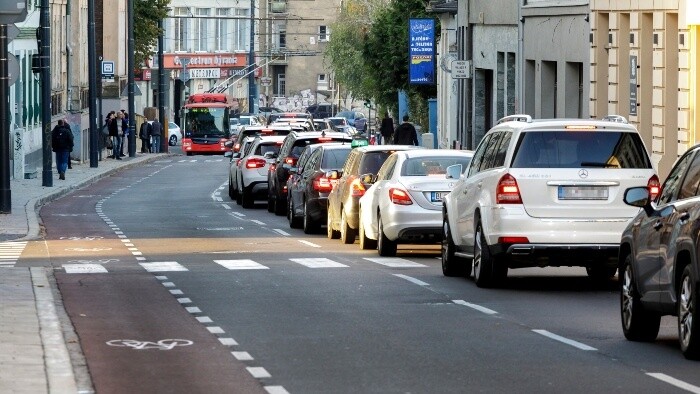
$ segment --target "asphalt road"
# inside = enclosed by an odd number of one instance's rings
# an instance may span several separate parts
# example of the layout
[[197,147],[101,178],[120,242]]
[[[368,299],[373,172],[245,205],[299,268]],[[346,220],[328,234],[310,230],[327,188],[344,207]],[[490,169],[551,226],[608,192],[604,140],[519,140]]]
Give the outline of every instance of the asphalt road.
[[402,249],[396,259],[379,258],[376,251],[361,251],[359,247],[289,228],[285,218],[268,213],[262,205],[246,211],[226,196],[227,161],[218,156],[176,156],[117,174],[46,206],[41,212],[47,239],[28,246],[21,260],[22,264],[52,264],[68,313],[78,335],[97,392],[208,392],[338,393],[557,392],[700,392],[698,364],[685,360],[678,349],[675,319],[664,319],[658,341],[644,344],[625,341],[620,327],[617,284],[594,285],[580,268],[512,270],[504,289],[479,289],[468,279],[442,277],[438,248]]

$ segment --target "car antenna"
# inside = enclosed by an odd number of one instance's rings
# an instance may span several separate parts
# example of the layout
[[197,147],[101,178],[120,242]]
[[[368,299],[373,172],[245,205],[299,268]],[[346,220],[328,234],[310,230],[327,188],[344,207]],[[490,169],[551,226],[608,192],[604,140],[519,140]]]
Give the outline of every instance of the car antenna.
[[325,137],[326,133],[325,135],[325,130],[322,130],[321,133],[321,137]]

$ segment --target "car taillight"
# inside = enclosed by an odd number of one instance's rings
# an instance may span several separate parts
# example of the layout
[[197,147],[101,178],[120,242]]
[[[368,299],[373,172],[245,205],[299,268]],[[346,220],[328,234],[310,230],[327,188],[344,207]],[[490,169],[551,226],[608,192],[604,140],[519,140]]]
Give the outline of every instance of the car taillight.
[[250,158],[246,160],[246,168],[250,169],[261,168],[265,166],[267,162],[263,159],[259,158]]
[[500,179],[497,186],[496,196],[496,200],[497,204],[522,204],[522,201],[516,179],[510,174],[504,174]]
[[221,147],[224,148],[225,146],[226,141],[227,143],[227,139],[220,139],[220,141],[219,142]]
[[290,156],[285,158],[284,163],[287,164],[294,166],[296,164],[297,160],[297,158]]
[[269,172],[275,172],[277,163],[272,163],[269,168]]
[[239,151],[241,146],[240,143],[236,143],[233,148],[233,152],[237,152]]
[[655,200],[658,195],[659,195],[661,190],[661,186],[657,175],[653,175],[648,181],[648,185],[647,185],[650,195],[651,200]]
[[366,190],[360,179],[356,179],[350,184],[351,190],[351,196],[354,197],[359,197],[363,196]]
[[389,197],[392,203],[400,205],[412,205],[413,203],[409,195],[405,190],[397,188],[389,188]]
[[503,244],[514,244],[525,243],[529,243],[529,239],[527,237],[509,236],[498,237],[498,243]]
[[321,192],[329,192],[333,189],[333,185],[330,180],[326,177],[321,177],[313,181],[313,186],[314,190]]

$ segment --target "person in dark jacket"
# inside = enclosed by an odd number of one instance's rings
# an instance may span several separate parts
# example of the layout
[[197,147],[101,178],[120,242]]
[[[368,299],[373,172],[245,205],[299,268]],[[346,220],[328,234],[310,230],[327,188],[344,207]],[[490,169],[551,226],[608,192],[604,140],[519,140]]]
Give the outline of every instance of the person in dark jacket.
[[151,124],[152,148],[152,153],[161,153],[161,138],[163,133],[163,129],[162,125],[156,117]]
[[387,144],[391,143],[392,135],[394,131],[394,126],[393,119],[390,117],[388,112],[386,111],[385,116],[382,120],[380,128],[380,133],[382,137],[382,141],[380,141],[380,144]]
[[65,180],[65,173],[68,165],[69,155],[70,152],[73,148],[73,136],[69,127],[65,124],[64,120],[59,120],[57,124],[52,131],[51,141],[52,145],[52,149],[56,154],[56,164],[59,175],[59,179]]
[[404,115],[403,119],[403,123],[396,128],[393,139],[393,143],[399,145],[418,145],[417,133],[415,128],[409,121],[409,115]]
[[109,136],[113,139],[112,150],[112,155],[110,156],[118,160],[122,160],[120,156],[120,152],[122,140],[123,140],[122,119],[123,114],[119,111],[116,115],[112,113],[110,114],[111,118],[109,122]]

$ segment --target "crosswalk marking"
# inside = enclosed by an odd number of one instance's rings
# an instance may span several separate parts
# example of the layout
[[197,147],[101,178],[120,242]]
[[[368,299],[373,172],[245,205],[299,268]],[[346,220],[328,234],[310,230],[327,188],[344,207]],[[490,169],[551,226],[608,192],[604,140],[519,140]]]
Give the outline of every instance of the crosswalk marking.
[[336,268],[347,267],[349,266],[334,261],[326,258],[294,258],[290,260],[296,263],[300,264],[309,268]]
[[0,267],[14,266],[21,255],[27,243],[26,241],[9,241],[7,242],[0,242]]
[[252,260],[246,259],[240,260],[214,260],[214,262],[230,270],[244,270],[265,269],[269,269],[269,268]]
[[92,273],[106,273],[108,272],[106,268],[99,264],[64,264],[63,267],[67,274],[79,274],[83,273],[87,274]]
[[422,267],[426,267],[425,265],[401,258],[389,257],[378,257],[376,258],[363,258],[366,260],[382,265],[393,268],[399,268]]
[[138,263],[149,272],[161,272],[182,271],[189,271],[188,269],[181,265],[177,262],[155,262],[151,263]]

